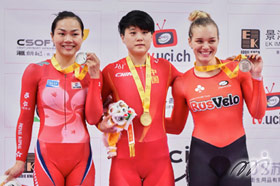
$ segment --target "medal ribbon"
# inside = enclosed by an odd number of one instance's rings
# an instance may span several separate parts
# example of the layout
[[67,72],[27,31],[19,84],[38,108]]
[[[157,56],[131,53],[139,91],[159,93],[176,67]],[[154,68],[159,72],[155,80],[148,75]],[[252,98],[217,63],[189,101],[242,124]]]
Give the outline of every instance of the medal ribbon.
[[195,61],[194,65],[196,70],[201,72],[205,72],[214,70],[219,68],[223,70],[229,78],[235,78],[238,74],[239,69],[239,65],[238,64],[232,72],[226,65],[234,61],[242,61],[240,60],[248,58],[244,55],[239,54],[239,55],[234,58],[233,61],[228,62],[224,63],[223,63],[217,58],[216,57],[216,61],[218,61],[218,64],[214,65],[204,66],[197,66]]
[[150,103],[151,85],[151,68],[150,57],[151,56],[147,55],[146,62],[146,74],[145,91],[144,89],[138,74],[132,61],[129,55],[128,57],[127,55],[126,59],[129,69],[132,74],[134,80],[139,94],[142,102],[144,112],[147,113],[149,113]]
[[86,75],[88,70],[88,66],[86,65],[83,67],[81,73],[80,70],[80,66],[82,65],[80,65],[75,62],[71,65],[64,69],[62,69],[60,65],[57,60],[56,61],[55,55],[51,58],[51,62],[55,68],[57,70],[65,74],[69,73],[74,71],[75,77],[80,80],[82,80]]
[[129,145],[130,157],[135,157],[135,142],[134,131],[132,121],[129,125],[127,130],[128,140]]

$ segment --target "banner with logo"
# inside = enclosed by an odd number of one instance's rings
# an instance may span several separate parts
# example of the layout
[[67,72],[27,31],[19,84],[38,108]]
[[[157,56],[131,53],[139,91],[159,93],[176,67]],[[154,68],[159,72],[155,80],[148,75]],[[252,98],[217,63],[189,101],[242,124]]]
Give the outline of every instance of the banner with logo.
[[[155,22],[155,31],[150,52],[152,56],[169,60],[179,71],[184,72],[192,67],[195,59],[192,49],[188,46],[188,31],[190,24],[187,16],[194,10],[203,10],[209,13],[219,27],[220,37],[217,56],[222,59],[239,54],[260,53],[264,61],[263,77],[267,100],[267,111],[262,120],[252,119],[245,105],[243,120],[247,138],[247,143],[250,160],[240,166],[244,168],[250,163],[254,163],[251,169],[252,180],[253,186],[280,186],[280,134],[280,25],[277,24],[280,17],[280,2],[276,0],[230,0],[226,1],[214,0],[112,0],[108,1],[100,0],[52,0],[46,1],[28,0],[0,1],[0,55],[1,59],[0,80],[2,87],[0,91],[0,147],[0,176],[15,163],[16,140],[15,135],[17,120],[19,113],[19,105],[21,78],[24,70],[28,64],[40,62],[51,57],[56,50],[51,39],[51,23],[59,11],[68,10],[72,11],[79,15],[83,21],[85,28],[85,39],[82,46],[81,51],[86,52],[95,52],[101,61],[101,68],[112,62],[127,56],[127,50],[118,33],[118,23],[122,16],[128,12],[135,9],[147,11],[153,18]],[[175,176],[175,186],[186,186],[186,165],[188,161],[190,143],[193,127],[193,121],[190,114],[185,128],[180,135],[168,135],[169,150]],[[91,138],[92,149],[96,172],[96,186],[103,186],[109,185],[110,160],[107,159],[106,149],[103,144],[102,135],[94,126],[88,126]],[[31,143],[24,172],[18,179],[23,185],[33,186],[34,149],[39,129],[40,120],[35,112],[34,119],[34,124]],[[173,98],[169,89],[166,101],[166,116],[170,116],[173,106]]]

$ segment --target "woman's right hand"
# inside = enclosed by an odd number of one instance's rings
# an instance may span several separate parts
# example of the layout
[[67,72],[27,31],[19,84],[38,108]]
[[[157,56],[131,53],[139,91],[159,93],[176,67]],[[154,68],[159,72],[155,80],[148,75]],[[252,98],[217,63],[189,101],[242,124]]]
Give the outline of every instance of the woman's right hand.
[[117,124],[109,124],[108,120],[112,119],[111,118],[111,117],[109,114],[108,116],[104,116],[102,120],[98,125],[98,129],[103,132],[106,133],[112,133],[116,132],[115,125]]
[[262,57],[257,53],[252,53],[245,56],[250,60],[252,64],[252,67],[251,71],[250,71],[253,78],[257,79],[262,77],[263,63]]
[[13,167],[12,167],[5,172],[6,173],[4,174],[8,176],[4,182],[5,183],[6,183],[14,178],[16,178],[20,176],[24,171],[25,162],[21,161],[22,160],[17,160]]

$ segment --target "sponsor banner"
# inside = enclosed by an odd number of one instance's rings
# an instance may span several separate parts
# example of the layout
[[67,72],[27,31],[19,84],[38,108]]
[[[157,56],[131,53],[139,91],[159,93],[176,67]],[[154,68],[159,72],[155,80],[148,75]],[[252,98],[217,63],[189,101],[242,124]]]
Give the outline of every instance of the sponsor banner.
[[[5,9],[4,23],[5,45],[4,49],[5,53],[4,59],[5,63],[13,64],[14,63],[23,63],[38,62],[45,59],[49,59],[55,52],[55,47],[52,41],[50,33],[51,33],[51,26],[52,22],[59,10],[25,10]],[[100,54],[100,14],[93,11],[88,12],[84,11],[75,11],[75,13],[81,17],[85,26],[84,35],[85,33],[84,42],[80,51],[86,50],[86,52],[95,52],[96,54]],[[49,24],[41,24],[42,20]],[[19,32],[18,28],[21,28]]]
[[[156,30],[153,43],[150,50],[150,54],[157,58],[164,58],[170,61],[179,71],[183,72],[191,68],[195,59],[192,49],[188,45],[188,30],[190,23],[187,19],[190,12],[195,9],[208,11],[220,28],[220,43],[217,55],[219,57],[256,52],[261,54],[264,60],[264,68],[263,73],[268,101],[267,112],[262,120],[252,119],[244,103],[244,125],[248,139],[248,149],[251,159],[258,163],[252,173],[253,186],[275,186],[280,184],[279,133],[277,129],[280,125],[279,96],[280,89],[279,78],[280,67],[279,63],[280,47],[280,26],[275,24],[280,17],[279,10],[280,0],[231,0],[222,2],[218,0],[118,0],[109,3],[99,0],[58,0],[55,10],[52,3],[39,3],[35,0],[31,0],[28,9],[21,9],[26,6],[24,1],[16,3],[1,0],[0,13],[3,19],[0,20],[3,26],[0,30],[2,40],[0,44],[1,52],[1,81],[4,86],[1,90],[2,103],[0,115],[0,150],[0,168],[1,174],[15,163],[16,142],[15,133],[20,106],[28,109],[28,103],[20,105],[20,88],[21,78],[24,68],[31,62],[37,63],[51,57],[55,51],[50,35],[52,22],[57,12],[63,10],[70,10],[78,14],[83,20],[85,27],[85,36],[81,52],[95,52],[101,61],[101,69],[109,63],[127,56],[127,50],[120,38],[117,29],[117,25],[121,17],[136,7],[146,11],[154,18]],[[193,121],[190,112],[185,128],[180,135],[168,135],[170,154],[176,181],[176,186],[186,186],[185,172],[190,140],[193,127]],[[88,126],[91,139],[91,143],[96,172],[96,186],[109,185],[109,176],[111,160],[107,160],[107,152],[102,141],[102,133],[93,126]],[[33,186],[32,176],[34,153],[34,148],[39,128],[39,118],[35,112],[33,134],[25,170],[19,181],[28,186]],[[173,108],[173,100],[170,89],[166,99],[166,116],[170,116]],[[216,106],[220,105],[218,100],[231,100],[234,104],[234,95],[211,100]],[[79,83],[72,83],[72,88],[77,89],[81,88]],[[120,77],[127,77],[131,74],[116,74]],[[197,87],[197,91],[203,91],[203,86]],[[50,86],[56,86],[55,82],[50,82]],[[194,104],[194,109],[200,108]],[[214,11],[218,9],[228,11]],[[226,81],[221,83],[226,86]]]
[[[268,66],[279,66],[279,62],[275,59],[279,58],[280,50],[280,27],[274,24],[274,20],[280,17],[280,15],[276,14],[272,15],[264,14],[254,14],[256,15],[249,14],[243,15],[245,14],[230,14],[229,17],[229,22],[232,23],[228,25],[229,29],[228,41],[229,50],[237,54],[241,53],[242,54],[256,53],[260,53],[264,60],[264,69]],[[262,19],[267,20],[261,24],[255,24],[255,20],[259,20],[257,19]],[[267,75],[278,74],[278,71],[274,70]],[[244,18],[246,15],[246,22],[244,22]],[[266,76],[266,74],[263,75]]]
[[[51,22],[54,17],[54,12],[50,12],[39,10],[25,10],[5,9],[4,24],[4,29],[5,39],[4,41],[5,45],[4,49],[5,53],[4,59],[5,63],[28,63],[33,62],[40,61],[45,58],[48,58],[53,55],[55,49],[50,36],[50,29]],[[41,24],[43,20],[50,23],[50,24]],[[17,28],[21,28],[20,30]]]

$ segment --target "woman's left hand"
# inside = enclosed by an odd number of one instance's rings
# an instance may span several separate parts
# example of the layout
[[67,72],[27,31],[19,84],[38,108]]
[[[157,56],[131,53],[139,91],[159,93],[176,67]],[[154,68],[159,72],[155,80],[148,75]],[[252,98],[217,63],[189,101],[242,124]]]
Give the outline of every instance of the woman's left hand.
[[262,77],[263,61],[261,56],[257,53],[254,53],[246,55],[247,59],[251,61],[252,65],[251,72],[250,70],[252,77],[257,79],[261,77]]
[[86,64],[88,67],[88,72],[91,78],[94,79],[99,79],[100,75],[100,61],[98,57],[97,57],[95,53],[87,53],[87,57]]

